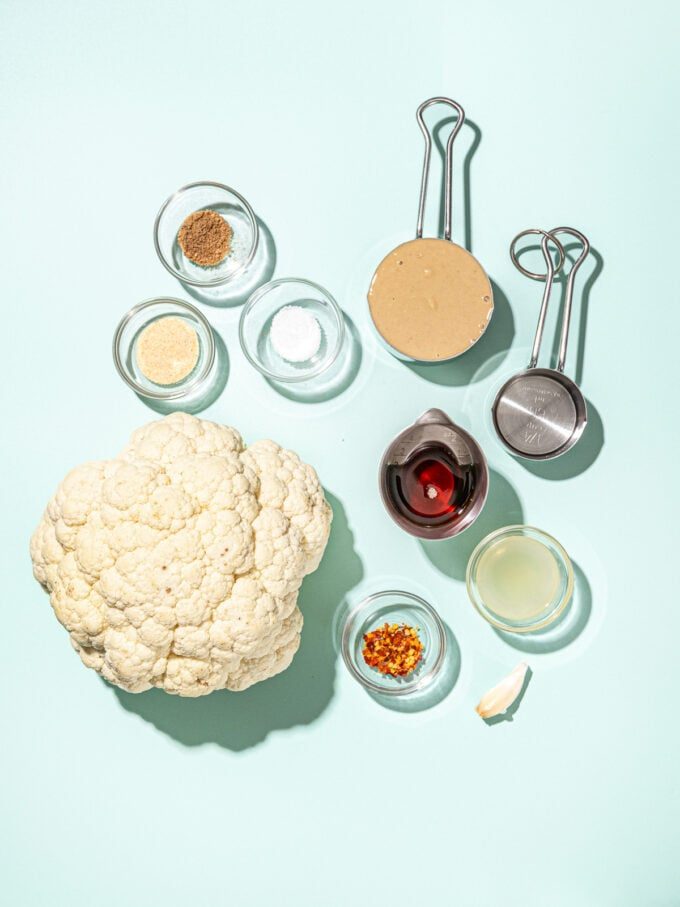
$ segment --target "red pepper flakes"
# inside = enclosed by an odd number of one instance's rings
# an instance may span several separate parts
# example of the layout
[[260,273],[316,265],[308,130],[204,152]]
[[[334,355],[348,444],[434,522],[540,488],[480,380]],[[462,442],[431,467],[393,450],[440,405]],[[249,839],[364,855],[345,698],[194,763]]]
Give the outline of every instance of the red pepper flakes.
[[423,645],[418,635],[417,629],[405,624],[386,624],[362,636],[365,643],[362,654],[367,665],[376,669],[381,673],[396,676],[404,676],[412,672],[418,666],[423,654]]

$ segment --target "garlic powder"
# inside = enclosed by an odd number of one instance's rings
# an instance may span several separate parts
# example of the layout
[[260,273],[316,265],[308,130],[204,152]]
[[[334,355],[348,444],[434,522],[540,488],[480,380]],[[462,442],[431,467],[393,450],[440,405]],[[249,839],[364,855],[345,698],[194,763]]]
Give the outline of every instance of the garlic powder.
[[171,385],[180,382],[192,372],[199,358],[199,341],[197,333],[185,319],[174,316],[165,316],[157,319],[142,330],[136,345],[136,359],[140,370],[149,381],[159,385]]

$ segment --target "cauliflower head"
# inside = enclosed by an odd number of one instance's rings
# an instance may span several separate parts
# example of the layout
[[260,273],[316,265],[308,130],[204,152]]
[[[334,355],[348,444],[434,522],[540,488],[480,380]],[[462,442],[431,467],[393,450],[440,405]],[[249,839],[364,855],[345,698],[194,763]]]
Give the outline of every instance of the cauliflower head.
[[52,607],[84,664],[125,690],[138,693],[155,686],[183,696],[200,696],[219,689],[242,690],[287,668],[298,648],[303,619],[296,602],[303,577],[318,567],[328,539],[332,514],[314,468],[268,439],[246,448],[237,430],[178,412],[135,430],[129,445],[113,460],[85,463],[68,474],[49,503],[30,545],[35,576],[49,593]]

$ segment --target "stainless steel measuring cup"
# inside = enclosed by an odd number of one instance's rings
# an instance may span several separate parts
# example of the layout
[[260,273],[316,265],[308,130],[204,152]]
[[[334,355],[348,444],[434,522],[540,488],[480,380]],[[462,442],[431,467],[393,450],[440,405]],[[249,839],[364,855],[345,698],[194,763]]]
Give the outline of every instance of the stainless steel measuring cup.
[[[470,434],[452,421],[442,410],[434,408],[428,410],[411,425],[398,434],[389,445],[382,458],[379,471],[380,494],[387,512],[400,527],[410,534],[424,539],[439,540],[452,537],[461,533],[475,521],[483,509],[488,494],[489,482],[488,466],[482,449]],[[458,480],[465,484],[464,496],[454,510],[447,515],[433,519],[418,517],[400,490],[400,472],[421,453],[444,451],[456,471]]]
[[[533,229],[522,231],[512,241],[510,251],[512,261],[521,272],[532,279],[546,281],[530,362],[527,369],[509,379],[498,391],[492,409],[494,426],[501,441],[514,455],[535,460],[543,460],[558,457],[574,446],[581,436],[587,422],[587,411],[585,399],[577,384],[564,374],[575,278],[577,271],[589,253],[589,241],[580,231],[569,227],[558,227],[548,231]],[[564,250],[557,237],[562,233],[578,238],[582,245],[581,253],[572,266],[567,279],[557,368],[537,368],[544,326],[554,278],[565,262]],[[520,264],[515,250],[518,240],[527,235],[542,235],[541,247],[546,264],[546,274],[539,274],[528,270]],[[554,265],[548,244],[553,243],[558,252],[558,264]]]
[[[457,358],[473,346],[484,333],[493,314],[493,290],[488,276],[476,258],[468,250],[452,241],[453,144],[465,120],[465,113],[460,104],[450,98],[437,96],[424,101],[416,110],[416,120],[426,142],[421,179],[415,239],[400,244],[383,258],[375,270],[368,292],[369,313],[381,342],[395,357],[407,362],[442,363]],[[443,238],[423,236],[433,137],[424,120],[424,112],[433,105],[446,105],[455,112],[456,118],[446,143],[444,197],[444,221]],[[437,275],[447,273],[447,280],[437,288]],[[433,348],[433,337],[438,341]]]

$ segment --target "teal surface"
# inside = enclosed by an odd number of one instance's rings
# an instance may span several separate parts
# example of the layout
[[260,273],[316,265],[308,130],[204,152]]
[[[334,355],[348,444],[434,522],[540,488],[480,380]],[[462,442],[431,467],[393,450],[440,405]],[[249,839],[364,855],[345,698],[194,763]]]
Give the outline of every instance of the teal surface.
[[[670,2],[476,3],[134,2],[4,0],[0,7],[0,247],[2,254],[2,696],[0,898],[12,907],[219,904],[243,907],[338,907],[384,903],[614,907],[680,904],[680,765],[677,546],[678,465],[677,348],[677,5]],[[113,329],[125,309],[161,293],[192,299],[159,264],[152,243],[152,219],[165,196],[197,178],[224,181],[244,193],[271,234],[276,276],[305,276],[329,288],[354,322],[363,347],[354,381],[331,400],[302,403],[281,395],[243,362],[237,343],[238,308],[202,307],[224,339],[231,365],[223,393],[203,414],[238,427],[248,441],[269,435],[317,466],[337,516],[326,560],[302,590],[305,630],[301,649],[290,671],[243,694],[216,694],[201,702],[121,693],[82,667],[31,573],[27,541],[50,495],[69,467],[118,452],[133,428],[156,416],[116,375],[109,350]],[[365,289],[381,254],[414,234],[422,149],[414,108],[433,94],[450,94],[470,117],[455,146],[454,235],[480,259],[495,283],[497,312],[484,341],[451,368],[408,368],[378,348],[367,323]],[[565,223],[583,229],[597,251],[579,277],[567,373],[578,377],[590,405],[591,423],[574,453],[551,465],[530,468],[506,455],[489,430],[488,399],[500,379],[526,363],[541,291],[513,269],[506,250],[517,230]],[[425,546],[390,523],[376,495],[376,463],[391,436],[433,405],[442,408],[480,439],[492,469],[491,497],[480,523],[455,542]],[[378,705],[349,676],[333,644],[333,616],[342,603],[395,584],[424,595],[437,607],[455,639],[451,693],[427,711],[403,712]],[[468,603],[462,578],[469,551],[485,531],[520,519],[554,533],[577,563],[577,595],[566,625],[544,638],[516,642],[493,633]],[[473,712],[480,695],[524,658],[534,673],[515,718],[488,727]],[[437,221],[436,180],[427,212],[430,232]],[[549,319],[545,356],[556,324],[556,305]]]

